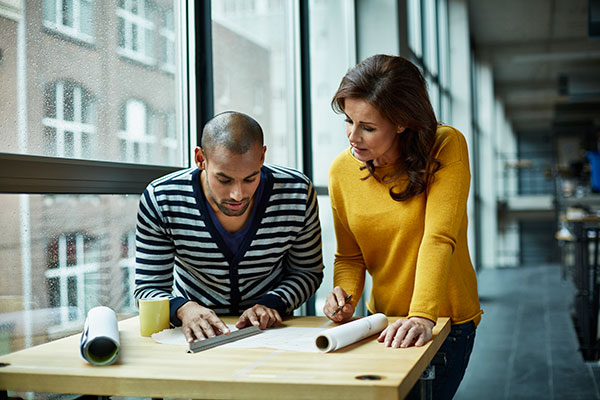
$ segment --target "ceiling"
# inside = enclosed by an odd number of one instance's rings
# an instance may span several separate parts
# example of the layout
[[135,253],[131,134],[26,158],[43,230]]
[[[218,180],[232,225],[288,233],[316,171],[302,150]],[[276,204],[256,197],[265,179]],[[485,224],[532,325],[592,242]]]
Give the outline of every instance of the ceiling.
[[[476,56],[479,60],[491,62],[493,68],[495,93],[504,103],[507,118],[511,121],[514,130],[519,133],[540,132],[554,132],[558,130],[579,128],[588,129],[600,129],[600,36],[589,38],[588,0],[468,0],[471,38]],[[593,4],[600,11],[600,0],[590,0]],[[596,8],[592,9],[593,21],[596,17]]]

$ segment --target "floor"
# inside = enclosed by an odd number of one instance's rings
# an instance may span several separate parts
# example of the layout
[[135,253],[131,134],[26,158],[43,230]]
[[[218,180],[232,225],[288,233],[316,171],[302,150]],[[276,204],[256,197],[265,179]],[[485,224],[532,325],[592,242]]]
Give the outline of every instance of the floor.
[[478,276],[480,299],[484,314],[478,328],[474,350],[464,379],[454,399],[458,400],[481,399],[489,400],[500,399],[600,399],[600,364],[585,362],[578,351],[578,342],[570,317],[570,309],[574,293],[574,289],[570,281],[562,279],[560,266],[539,266],[481,271]]

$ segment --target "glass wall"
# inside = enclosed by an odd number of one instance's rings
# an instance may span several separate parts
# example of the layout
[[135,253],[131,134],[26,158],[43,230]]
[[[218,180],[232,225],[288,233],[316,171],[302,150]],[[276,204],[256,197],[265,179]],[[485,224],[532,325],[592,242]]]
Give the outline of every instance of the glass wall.
[[[264,128],[268,162],[301,169],[303,152],[312,152],[314,183],[318,190],[326,276],[316,296],[316,313],[320,314],[326,296],[332,288],[335,241],[327,187],[328,169],[334,158],[348,146],[343,117],[334,113],[329,105],[343,75],[357,62],[357,4],[365,13],[362,28],[375,21],[390,20],[390,10],[406,4],[407,27],[385,22],[387,42],[362,49],[367,57],[371,49],[396,49],[404,28],[414,58],[426,75],[438,118],[445,118],[450,112],[447,0],[380,1],[384,7],[371,7],[370,1],[336,0],[308,0],[308,14],[301,17],[299,0],[212,0],[210,21],[194,21],[199,26],[209,22],[212,34],[212,94],[189,94],[188,79],[205,79],[194,71],[187,71],[189,50],[183,38],[197,34],[182,21],[193,21],[195,2],[165,0],[35,0],[24,2],[9,14],[0,7],[0,83],[0,157],[22,157],[29,171],[36,171],[42,159],[66,165],[48,179],[32,178],[22,187],[13,170],[8,173],[22,190],[0,188],[0,221],[11,228],[0,233],[0,255],[4,274],[15,278],[0,281],[0,352],[12,351],[80,330],[87,311],[98,303],[111,306],[123,317],[136,312],[133,302],[134,234],[138,195],[144,187],[127,188],[130,168],[147,171],[160,166],[180,168],[189,166],[190,145],[196,144],[187,127],[196,123],[185,119],[195,103],[212,101],[215,113],[230,110],[242,111],[256,118]],[[311,139],[309,148],[302,148],[301,85],[310,85]],[[122,181],[116,183],[103,176],[92,177],[72,190],[71,174],[98,164],[109,169]],[[300,26],[309,26],[310,82],[300,81]],[[373,44],[373,31],[360,37]],[[57,190],[44,189],[51,180]]]
[[212,6],[213,67],[214,75],[214,103],[215,113],[230,110],[243,112],[255,118],[262,126],[265,136],[265,143],[267,147],[266,162],[292,167],[298,167],[297,101],[296,75],[298,71],[297,43],[297,3],[286,0],[213,0]]
[[[331,101],[343,76],[356,61],[354,33],[354,6],[352,1],[342,0],[311,0],[309,4],[310,14],[310,56],[312,135],[314,183],[317,187],[327,188],[329,166],[335,157],[348,146],[343,115],[335,114],[331,107]],[[333,262],[336,245],[329,196],[321,194],[318,198],[322,231],[325,270],[323,282],[315,297],[316,315],[322,315],[322,309],[327,295],[333,287]]]
[[136,312],[133,297],[133,290],[135,263],[135,226],[138,195],[19,195],[5,194],[0,196],[2,207],[0,218],[5,226],[14,228],[0,230],[0,254],[3,276],[10,278],[0,280],[0,349],[12,351],[80,331],[88,310],[99,305],[111,307],[123,318]]
[[[30,178],[20,194],[9,194],[6,187],[0,187],[0,221],[5,228],[0,233],[0,271],[6,279],[0,279],[0,352],[5,353],[80,331],[88,309],[98,305],[108,305],[123,318],[136,312],[133,298],[136,212],[140,189],[124,188],[118,189],[108,176],[85,176],[89,168],[100,165],[107,169],[131,163],[131,170],[117,170],[126,187],[132,171],[158,166],[184,167],[188,165],[182,105],[187,102],[182,73],[181,33],[185,28],[181,2],[170,0],[130,0],[106,1],[78,0],[35,0],[19,2],[14,14],[7,14],[0,6],[0,83],[0,154],[26,165],[30,175],[49,163],[57,166],[48,179]],[[49,194],[43,188],[51,181],[61,186],[59,192],[75,194]],[[70,187],[71,177],[82,173],[78,189]],[[22,176],[23,172],[13,168],[1,175]],[[80,190],[97,195],[76,194]],[[15,187],[23,183],[14,178]]]
[[0,115],[0,132],[3,136],[0,146],[2,152],[110,161],[141,162],[149,164],[184,166],[182,128],[171,121],[181,119],[181,84],[175,56],[180,54],[180,43],[175,31],[181,29],[175,1],[122,0],[111,2],[76,0],[39,0],[24,2],[20,22],[0,17],[0,34],[7,59],[11,57],[14,64],[0,68],[0,78],[3,88],[0,92],[0,102],[12,106],[12,111]]

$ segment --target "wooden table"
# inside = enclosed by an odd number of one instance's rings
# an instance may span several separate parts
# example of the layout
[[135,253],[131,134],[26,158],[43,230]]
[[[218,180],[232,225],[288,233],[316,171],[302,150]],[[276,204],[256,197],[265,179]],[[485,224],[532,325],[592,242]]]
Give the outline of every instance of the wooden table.
[[[79,334],[0,357],[0,391],[23,391],[146,397],[216,399],[292,398],[297,399],[377,399],[404,398],[428,365],[450,331],[449,318],[440,318],[433,332],[433,340],[421,348],[392,349],[377,342],[375,336],[331,353],[304,353],[271,349],[232,349],[219,347],[193,354],[186,352],[186,346],[159,344],[148,338],[139,336],[138,317],[119,322],[121,353],[116,364],[102,367],[92,366],[81,360],[79,353]],[[306,327],[318,327],[326,322],[325,317],[294,317],[284,321],[285,326]],[[364,380],[356,378],[364,375],[381,378],[377,380]],[[224,317],[226,323],[235,323],[235,317]]]

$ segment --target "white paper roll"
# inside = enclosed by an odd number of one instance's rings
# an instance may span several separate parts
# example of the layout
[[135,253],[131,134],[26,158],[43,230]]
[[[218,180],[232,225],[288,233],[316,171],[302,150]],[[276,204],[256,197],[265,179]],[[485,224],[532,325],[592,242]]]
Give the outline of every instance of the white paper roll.
[[387,317],[383,313],[378,313],[370,316],[355,320],[333,328],[324,330],[321,334],[316,337],[315,344],[318,349],[322,352],[327,352],[334,351],[380,332],[387,327],[388,323]]
[[118,327],[116,313],[110,308],[104,306],[100,306],[91,309],[88,313],[85,323],[81,338],[80,347],[81,357],[86,361],[97,366],[109,365],[115,362],[118,358],[120,346]]

